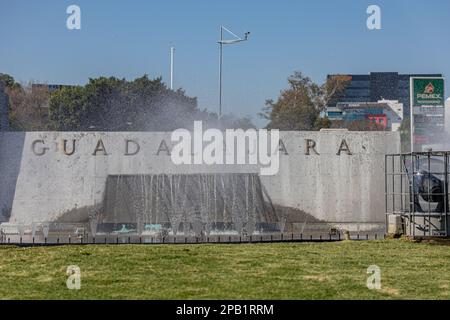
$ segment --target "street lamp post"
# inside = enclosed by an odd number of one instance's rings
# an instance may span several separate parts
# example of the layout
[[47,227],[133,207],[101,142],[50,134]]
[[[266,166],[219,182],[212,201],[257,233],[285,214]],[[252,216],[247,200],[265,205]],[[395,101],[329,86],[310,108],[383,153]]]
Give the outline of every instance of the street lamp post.
[[[243,41],[247,41],[249,36],[250,32],[246,32],[244,35],[244,38],[241,38],[223,26],[221,26],[220,29],[220,40],[218,41],[219,45],[219,116],[218,114],[219,119],[219,121],[222,116],[222,85],[223,63],[223,45],[231,44],[235,44]],[[223,31],[225,31],[232,35],[235,38],[230,40],[225,40],[223,36]]]

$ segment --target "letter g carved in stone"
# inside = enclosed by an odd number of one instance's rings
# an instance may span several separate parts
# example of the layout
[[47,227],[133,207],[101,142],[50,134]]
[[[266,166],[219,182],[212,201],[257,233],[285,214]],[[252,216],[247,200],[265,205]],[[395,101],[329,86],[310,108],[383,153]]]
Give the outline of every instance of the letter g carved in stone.
[[[41,156],[45,155],[46,151],[50,149],[47,147],[45,147],[45,142],[44,140],[34,140],[31,147],[33,153],[37,156]],[[37,147],[38,144],[40,144],[44,145],[44,147],[41,147],[39,150]]]

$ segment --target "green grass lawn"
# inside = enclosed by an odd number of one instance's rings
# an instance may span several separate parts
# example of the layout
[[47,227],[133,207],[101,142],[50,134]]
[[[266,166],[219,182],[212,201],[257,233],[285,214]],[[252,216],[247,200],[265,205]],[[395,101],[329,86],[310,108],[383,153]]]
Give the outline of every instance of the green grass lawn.
[[[431,243],[414,243],[403,240],[320,243],[250,244],[234,245],[100,245],[21,248],[12,246],[0,247],[0,299],[6,299],[398,299],[407,298],[450,299],[450,245]],[[366,289],[367,267],[374,264],[381,268],[382,289],[378,291]],[[81,290],[69,290],[66,286],[66,270],[68,265],[78,265],[81,269]]]

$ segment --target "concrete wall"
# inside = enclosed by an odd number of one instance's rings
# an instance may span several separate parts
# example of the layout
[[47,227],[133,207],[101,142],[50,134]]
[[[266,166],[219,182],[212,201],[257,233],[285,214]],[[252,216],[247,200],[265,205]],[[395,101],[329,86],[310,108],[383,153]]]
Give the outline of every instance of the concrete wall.
[[[158,151],[163,140],[171,150],[171,133],[99,133],[30,132],[25,134],[19,133],[1,133],[0,138],[0,174],[2,181],[0,188],[0,208],[12,208],[10,223],[25,223],[51,221],[68,213],[85,214],[89,208],[102,203],[107,175],[128,174],[241,172],[259,172],[258,166],[240,166],[174,165],[166,151]],[[287,152],[281,152],[280,169],[277,175],[260,177],[274,204],[302,210],[318,219],[331,222],[384,222],[384,154],[398,152],[400,148],[400,138],[397,132],[365,132],[323,131],[319,132],[280,132],[280,138]],[[128,138],[140,144],[140,152],[133,156],[125,156],[125,142]],[[306,155],[306,139],[315,141],[318,154],[310,150],[310,155]],[[71,155],[63,154],[63,139],[68,140],[67,151],[72,152],[72,140],[76,140],[76,151]],[[95,157],[93,152],[101,138],[108,156],[99,151]],[[352,153],[344,152],[336,155],[344,139]],[[35,149],[33,153],[32,146],[36,140]]]
[[0,221],[8,220],[8,218],[11,212],[15,194],[15,189],[21,165],[23,151],[24,147],[25,133],[14,133],[0,132],[0,211]]

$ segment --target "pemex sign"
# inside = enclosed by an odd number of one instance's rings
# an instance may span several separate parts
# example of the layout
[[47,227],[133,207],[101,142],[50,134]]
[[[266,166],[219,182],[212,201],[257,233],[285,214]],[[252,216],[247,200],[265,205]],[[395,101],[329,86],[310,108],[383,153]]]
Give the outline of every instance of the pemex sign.
[[411,108],[411,151],[424,151],[425,146],[435,146],[439,141],[439,137],[444,128],[445,115],[444,104],[445,106],[444,83],[444,78],[440,77],[433,78],[427,77],[411,77],[410,82]]
[[413,106],[417,107],[422,106],[433,106],[437,105],[440,106],[444,106],[445,101],[444,94],[444,78],[412,78],[413,84],[412,86],[413,90]]

